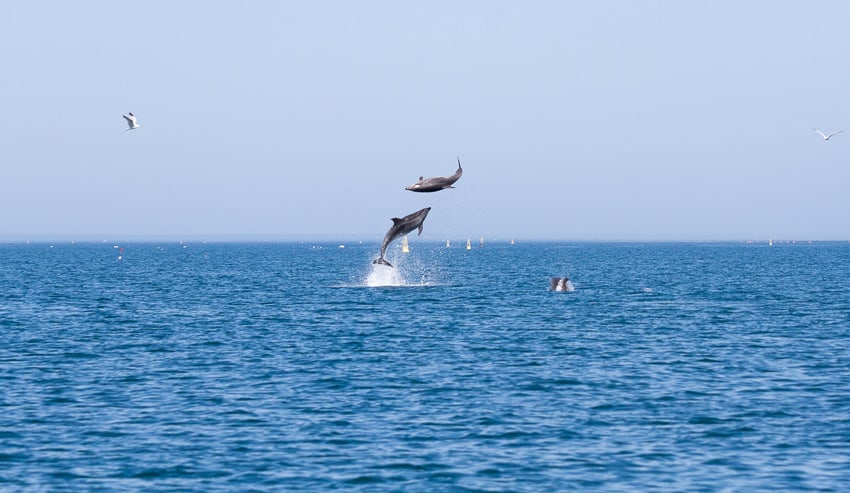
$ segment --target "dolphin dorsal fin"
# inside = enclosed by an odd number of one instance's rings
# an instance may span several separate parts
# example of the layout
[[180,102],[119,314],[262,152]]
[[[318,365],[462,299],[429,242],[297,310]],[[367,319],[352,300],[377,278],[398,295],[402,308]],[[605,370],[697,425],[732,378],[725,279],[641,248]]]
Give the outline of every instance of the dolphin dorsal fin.
[[392,221],[394,225],[398,223],[398,222],[402,220],[403,219],[396,217],[391,218],[391,222]]
[[424,178],[424,176],[420,176],[419,179],[419,181],[422,181]]

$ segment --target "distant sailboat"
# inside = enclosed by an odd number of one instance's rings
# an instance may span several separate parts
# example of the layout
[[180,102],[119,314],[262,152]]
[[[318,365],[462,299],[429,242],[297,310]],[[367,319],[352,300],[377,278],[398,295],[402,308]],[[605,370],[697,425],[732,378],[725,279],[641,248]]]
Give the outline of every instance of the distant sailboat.
[[769,239],[769,246],[773,246],[773,240],[771,239]]
[[511,245],[514,245],[515,243],[514,239],[512,238],[510,242]]
[[479,245],[480,247],[484,247],[484,240],[483,235],[481,238],[480,236],[480,241]]
[[402,242],[402,252],[404,253],[408,253],[410,252],[408,242],[408,237],[406,236],[404,236]]
[[451,244],[450,245],[450,240],[446,240],[446,248],[450,248]]
[[471,240],[468,238],[467,242],[466,247],[467,250],[471,250]]

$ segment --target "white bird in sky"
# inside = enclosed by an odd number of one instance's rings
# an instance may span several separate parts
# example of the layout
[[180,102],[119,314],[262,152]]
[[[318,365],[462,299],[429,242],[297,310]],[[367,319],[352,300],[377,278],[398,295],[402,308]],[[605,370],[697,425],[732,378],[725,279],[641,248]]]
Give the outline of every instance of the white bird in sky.
[[841,130],[828,134],[828,135],[823,133],[823,132],[816,128],[812,127],[812,129],[816,132],[821,136],[822,136],[823,140],[827,141],[833,136],[843,132],[843,130]]
[[136,121],[136,118],[132,112],[129,112],[129,116],[125,115],[123,115],[124,119],[127,121],[128,127],[126,130],[130,130],[134,129],[139,128],[139,126]]

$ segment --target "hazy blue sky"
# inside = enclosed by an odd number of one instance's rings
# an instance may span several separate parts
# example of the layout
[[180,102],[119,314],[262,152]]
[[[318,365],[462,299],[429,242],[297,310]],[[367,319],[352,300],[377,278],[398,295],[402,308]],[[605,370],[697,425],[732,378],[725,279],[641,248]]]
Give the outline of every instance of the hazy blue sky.
[[[432,205],[423,236],[436,240],[475,238],[594,240],[850,239],[850,63],[850,1],[787,1],[317,2],[110,1],[96,2],[8,2],[0,16],[0,90],[0,238],[169,236],[382,239],[390,219]],[[422,195],[403,190],[419,177],[452,174],[459,154],[466,172],[454,190]],[[825,143],[810,128],[849,130]],[[122,113],[135,112],[142,128],[126,132]]]

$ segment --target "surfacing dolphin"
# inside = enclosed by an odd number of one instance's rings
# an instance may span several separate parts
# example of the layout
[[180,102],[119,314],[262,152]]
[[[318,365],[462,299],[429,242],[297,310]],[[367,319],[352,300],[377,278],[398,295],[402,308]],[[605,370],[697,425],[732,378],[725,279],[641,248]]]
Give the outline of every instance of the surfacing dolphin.
[[574,287],[568,277],[553,277],[550,281],[550,290],[553,291],[571,292],[574,291]]
[[407,190],[417,192],[434,192],[445,189],[454,188],[452,185],[459,180],[463,173],[460,161],[458,156],[458,168],[453,175],[444,177],[437,177],[425,179],[421,176],[416,183],[404,188]]
[[373,261],[373,264],[381,264],[391,267],[393,266],[384,258],[385,252],[390,243],[399,237],[407,234],[418,228],[418,234],[421,235],[423,228],[423,223],[432,207],[427,207],[410,214],[402,218],[392,217],[393,225],[386,234],[383,240],[379,258]]

